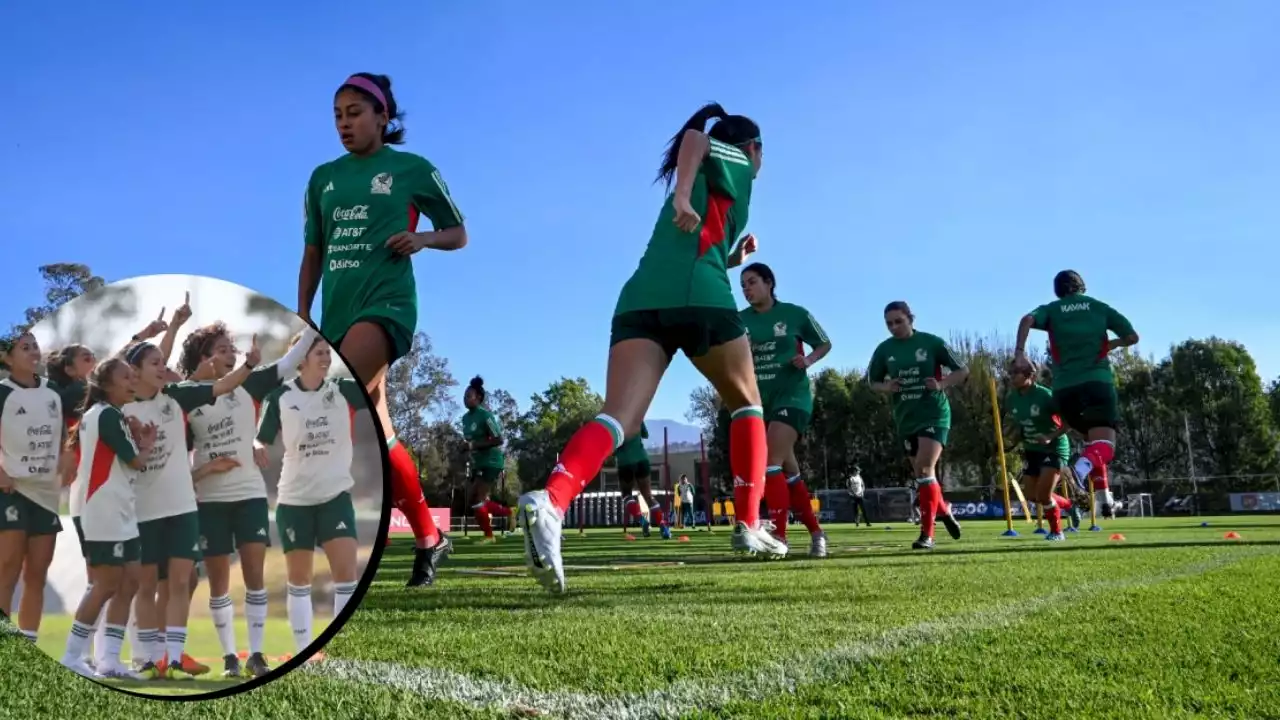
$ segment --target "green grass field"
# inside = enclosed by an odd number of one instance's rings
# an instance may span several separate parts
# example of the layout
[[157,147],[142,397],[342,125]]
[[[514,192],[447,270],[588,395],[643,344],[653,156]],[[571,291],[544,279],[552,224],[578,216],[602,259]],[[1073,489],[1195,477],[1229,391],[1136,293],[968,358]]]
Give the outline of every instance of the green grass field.
[[[1280,718],[1280,518],[1231,517],[1201,528],[1198,519],[1139,519],[1106,523],[1105,532],[1072,534],[1066,543],[1052,545],[1019,524],[1020,538],[1001,539],[1002,524],[970,521],[959,544],[942,535],[938,549],[926,555],[907,549],[917,530],[905,523],[886,530],[830,527],[832,558],[767,563],[731,559],[727,554],[728,530],[688,533],[691,541],[623,540],[620,531],[570,532],[565,543],[568,564],[606,569],[570,571],[568,596],[549,597],[527,577],[504,574],[522,562],[518,537],[490,546],[465,539],[431,591],[405,591],[409,544],[390,547],[373,590],[320,663],[234,699],[176,705],[133,699],[66,676],[41,653],[12,639],[0,639],[0,670],[6,698],[0,717],[91,716],[105,718],[263,718],[284,716],[419,718],[569,717],[574,718],[839,718],[1078,716],[1164,718],[1199,717]],[[643,562],[684,563],[646,568],[624,565]],[[1241,533],[1241,541],[1222,539],[1229,529]],[[793,526],[797,550],[807,536]]]

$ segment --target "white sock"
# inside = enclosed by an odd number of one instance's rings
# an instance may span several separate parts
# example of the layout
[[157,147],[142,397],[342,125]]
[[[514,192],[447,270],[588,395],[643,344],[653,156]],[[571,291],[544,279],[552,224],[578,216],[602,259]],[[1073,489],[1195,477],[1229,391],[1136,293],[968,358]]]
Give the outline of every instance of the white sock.
[[82,660],[93,633],[93,627],[76,620],[73,624],[67,640],[64,662]]
[[[160,663],[165,659],[167,651],[167,635],[166,630],[162,628],[158,628],[155,632],[156,633],[152,648],[152,658],[153,662]],[[163,614],[163,608],[157,610]]]
[[110,625],[104,623],[105,627],[104,659],[100,663],[99,668],[104,664],[108,664],[117,665],[121,664],[122,647],[125,639],[126,630],[124,626],[116,625]]
[[38,637],[37,631],[25,630],[20,630],[21,634],[29,641],[34,644],[37,643]]
[[357,582],[348,582],[344,583],[334,583],[334,617],[338,616],[351,598],[357,586]]
[[186,627],[170,626],[166,628],[165,642],[164,647],[169,660],[169,666],[181,665],[183,655],[187,636]]
[[210,598],[209,605],[214,625],[222,650],[223,655],[235,655],[237,650],[236,645],[234,619],[234,607],[229,594]]
[[155,653],[154,649],[157,644],[157,634],[155,630],[151,629],[142,629],[134,628],[136,637],[130,637],[131,649],[131,654],[135,660],[142,660],[148,662],[155,662]]
[[263,653],[265,634],[265,627],[268,615],[268,592],[264,589],[257,590],[246,590],[244,612],[248,627],[250,653]]
[[145,643],[141,640],[137,622],[136,609],[136,600],[130,604],[130,613],[126,628],[126,634],[130,647],[131,660],[149,660],[150,656],[149,649],[150,645]]
[[296,652],[302,652],[311,643],[312,637],[313,613],[311,591],[311,586],[295,586],[290,583],[287,587],[287,613],[294,639]]
[[95,634],[93,640],[92,658],[96,664],[103,662],[108,655],[107,651],[106,616],[108,607],[110,606],[110,599],[102,608],[97,620]]

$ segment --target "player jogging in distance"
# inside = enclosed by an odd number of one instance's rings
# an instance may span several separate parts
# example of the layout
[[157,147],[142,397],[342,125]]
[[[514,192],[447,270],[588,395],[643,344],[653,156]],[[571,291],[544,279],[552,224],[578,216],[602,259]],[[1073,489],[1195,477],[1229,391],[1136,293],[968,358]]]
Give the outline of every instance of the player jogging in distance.
[[1083,488],[1090,473],[1094,476],[1095,505],[1100,506],[1104,517],[1114,517],[1114,500],[1110,489],[1107,468],[1114,454],[1119,413],[1114,374],[1109,358],[1110,351],[1138,344],[1139,336],[1127,318],[1107,304],[1087,295],[1084,281],[1078,272],[1064,269],[1055,276],[1053,283],[1056,300],[1038,307],[1021,319],[1016,340],[1015,363],[1024,369],[1030,364],[1024,351],[1031,329],[1043,330],[1049,335],[1049,352],[1052,359],[1053,395],[1063,421],[1086,438],[1084,450],[1074,464],[1075,477]]
[[9,376],[0,381],[0,623],[8,620],[19,576],[23,578],[24,589],[18,614],[18,629],[28,640],[36,642],[41,619],[47,574],[54,555],[56,539],[62,527],[59,516],[62,489],[73,455],[63,451],[67,436],[68,409],[64,407],[60,388],[38,374],[42,361],[41,352],[34,334],[23,332],[11,342],[0,343],[0,367],[8,370]]
[[[85,409],[71,441],[81,449],[73,492],[81,509],[79,530],[82,548],[93,581],[77,609],[61,663],[81,675],[108,678],[142,679],[148,676],[129,670],[120,659],[130,613],[130,607],[141,578],[141,544],[135,506],[135,480],[154,454],[159,429],[154,425],[127,418],[121,408],[134,398],[136,371],[124,360],[115,356],[99,365],[89,378]],[[94,669],[90,669],[84,657],[99,617],[105,628],[105,647]]]
[[210,405],[242,385],[260,360],[255,336],[242,367],[214,382],[168,381],[173,372],[166,366],[162,350],[147,342],[136,343],[125,352],[125,360],[136,370],[135,399],[122,409],[126,416],[158,427],[156,451],[137,479],[137,517],[141,546],[142,576],[137,597],[138,636],[143,648],[149,648],[150,665],[144,665],[141,672],[149,678],[187,679],[207,673],[209,668],[193,660],[184,650],[191,599],[191,585],[195,563],[202,559],[200,522],[187,442],[187,414]]
[[640,526],[644,537],[650,537],[650,519],[641,510],[640,499],[633,494],[638,489],[652,519],[652,524],[662,528],[666,527],[663,511],[652,494],[651,467],[648,453],[643,441],[649,437],[647,426],[642,420],[639,433],[626,441],[614,452],[623,506],[624,525],[633,518]]
[[[809,557],[827,558],[827,537],[812,509],[811,496],[801,476],[794,446],[808,428],[813,408],[813,393],[807,370],[827,355],[831,348],[830,340],[810,312],[801,306],[776,300],[776,275],[769,266],[758,262],[744,267],[740,277],[741,287],[749,306],[740,312],[750,340],[757,383],[762,397],[768,442],[765,500],[777,537],[785,543],[789,513],[793,511],[811,534]],[[806,344],[812,349],[807,355],[803,350]]]
[[[914,330],[914,316],[906,302],[896,301],[885,306],[884,317],[891,336],[876,347],[868,367],[868,380],[874,390],[891,394],[892,412],[898,438],[902,442],[914,470],[921,529],[921,534],[912,547],[916,549],[933,549],[935,520],[941,519],[953,539],[960,539],[961,529],[942,493],[941,486],[936,477],[936,465],[947,442],[951,421],[950,403],[944,391],[967,380],[968,371],[939,336]],[[943,369],[951,371],[944,376]]]
[[332,359],[331,347],[321,338],[307,332],[294,338],[293,343],[307,349],[299,368],[298,377],[272,391],[265,400],[256,440],[263,446],[270,446],[279,440],[285,449],[274,514],[287,565],[287,612],[298,654],[311,644],[314,613],[311,600],[315,547],[324,550],[334,584],[334,618],[340,614],[356,590],[358,569],[356,516],[351,493],[354,483],[351,467],[354,456],[354,415],[367,404],[358,381],[346,378],[328,379]]
[[[664,203],[638,268],[624,286],[614,310],[603,412],[569,439],[544,489],[526,494],[519,499],[518,522],[524,529],[526,563],[541,584],[553,592],[564,592],[565,584],[561,547],[562,520],[571,502],[599,472],[605,460],[628,438],[636,435],[673,355],[681,350],[711,383],[731,414],[730,459],[738,518],[731,542],[736,551],[784,558],[788,548],[759,523],[766,454],[765,429],[750,351],[726,269],[740,263],[752,238],[747,236],[734,248],[747,223],[753,181],[761,166],[760,127],[746,116],[730,115],[714,102],[698,110],[671,140],[657,177],[673,190]],[[719,119],[708,132],[703,130],[711,119]]]
[[[264,575],[266,554],[270,544],[268,494],[262,470],[269,463],[266,451],[255,446],[260,405],[270,393],[292,377],[318,333],[308,325],[300,342],[294,344],[278,362],[254,369],[238,388],[188,413],[188,430],[193,445],[192,464],[199,518],[201,548],[209,584],[209,607],[223,655],[225,677],[261,677],[270,671],[264,652],[265,632],[268,613],[268,595]],[[234,372],[238,354],[230,332],[224,323],[219,322],[196,329],[184,339],[177,370],[190,381],[206,383],[217,381]],[[249,655],[242,669],[235,634],[235,609],[230,593],[232,554],[237,555],[245,586],[244,613],[247,622]]]
[[484,405],[486,398],[483,379],[477,376],[472,379],[464,392],[463,401],[467,411],[462,418],[462,433],[471,453],[470,460],[471,487],[469,494],[469,504],[486,540],[494,540],[494,535],[491,518],[495,516],[509,518],[513,515],[511,509],[491,499],[490,494],[494,485],[501,477],[505,467],[505,457],[502,449],[503,439],[503,430],[497,417]]
[[[406,516],[415,536],[416,552],[409,587],[433,584],[436,567],[452,549],[449,539],[435,527],[424,496],[417,468],[407,449],[396,438],[386,401],[386,372],[390,365],[410,351],[417,320],[417,292],[410,256],[424,249],[457,251],[468,243],[464,220],[437,169],[425,158],[390,147],[402,143],[405,132],[389,77],[357,72],[339,86],[334,99],[335,124],[346,154],[314,169],[305,194],[305,247],[299,278],[299,315],[308,321],[317,289],[324,286],[320,332],[338,350],[367,389],[388,444],[393,504]],[[420,214],[429,217],[435,231],[416,232]]]
[[1036,367],[1029,362],[1024,364],[1012,363],[1010,372],[1012,388],[1005,401],[1005,414],[1012,419],[1011,428],[1020,436],[1024,460],[1022,480],[1027,492],[1042,508],[1049,525],[1049,532],[1045,539],[1052,541],[1062,541],[1066,538],[1062,531],[1062,513],[1069,510],[1073,527],[1078,527],[1080,520],[1079,512],[1069,500],[1055,492],[1062,470],[1069,463],[1070,445],[1066,434],[1068,429],[1062,422],[1051,390],[1036,382]]

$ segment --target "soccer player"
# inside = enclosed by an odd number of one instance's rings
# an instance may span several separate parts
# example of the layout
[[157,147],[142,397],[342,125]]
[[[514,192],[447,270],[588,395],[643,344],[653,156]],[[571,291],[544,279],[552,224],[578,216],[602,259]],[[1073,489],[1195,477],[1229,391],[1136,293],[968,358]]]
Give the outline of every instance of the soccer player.
[[[280,361],[253,370],[241,385],[210,404],[192,410],[187,417],[193,448],[193,466],[202,550],[209,586],[211,615],[223,653],[224,677],[261,677],[270,671],[263,651],[268,610],[264,574],[266,552],[270,544],[267,487],[261,471],[268,463],[266,450],[255,448],[259,404],[293,375],[318,333],[308,325],[300,342],[294,344]],[[210,384],[234,372],[238,353],[227,326],[220,322],[194,330],[184,340],[177,370],[189,380]],[[234,605],[229,595],[232,553],[236,553],[245,585],[244,610],[249,632],[249,656],[242,670],[235,636]]]
[[915,473],[921,533],[912,548],[925,550],[934,548],[935,519],[941,519],[953,539],[960,539],[961,529],[943,495],[936,474],[936,465],[946,444],[951,423],[950,403],[944,391],[967,380],[968,371],[939,336],[914,330],[914,317],[906,301],[894,301],[885,306],[884,317],[891,336],[876,347],[868,367],[868,380],[874,390],[891,395],[893,417],[898,437],[903,443]]
[[[1087,476],[1094,474],[1095,506],[1100,506],[1104,517],[1114,517],[1114,499],[1109,486],[1107,465],[1113,459],[1119,415],[1114,373],[1109,358],[1110,351],[1138,344],[1140,338],[1128,319],[1110,306],[1087,295],[1085,283],[1080,273],[1066,269],[1055,276],[1053,286],[1057,300],[1040,306],[1021,319],[1016,340],[1015,361],[1025,369],[1029,364],[1024,350],[1031,329],[1047,331],[1053,368],[1052,392],[1064,423],[1085,437],[1085,448],[1074,464],[1075,477],[1083,488]],[[1118,336],[1110,339],[1109,332]]]
[[624,525],[629,519],[634,519],[640,524],[644,538],[650,536],[650,519],[642,512],[639,499],[633,494],[637,487],[652,518],[652,523],[660,528],[665,526],[662,508],[652,495],[651,466],[648,453],[643,441],[649,437],[646,424],[642,421],[639,433],[625,441],[614,453],[618,473],[619,485],[623,503]]
[[1069,509],[1074,527],[1079,525],[1078,511],[1068,499],[1054,492],[1063,469],[1069,463],[1070,449],[1066,426],[1062,423],[1050,389],[1036,382],[1036,368],[1032,362],[1023,364],[1013,363],[1011,367],[1011,390],[1005,402],[1006,413],[1012,418],[1011,428],[1020,436],[1024,458],[1023,485],[1034,500],[1042,507],[1049,524],[1049,533],[1045,538],[1050,541],[1065,541],[1061,524],[1063,511]]
[[311,587],[314,575],[314,549],[318,547],[324,551],[334,583],[334,617],[339,616],[357,587],[357,541],[356,518],[351,493],[354,483],[352,472],[355,413],[367,404],[357,380],[327,378],[333,359],[330,346],[321,338],[309,334],[294,337],[295,346],[307,341],[305,358],[300,365],[298,377],[272,391],[266,398],[257,435],[259,445],[269,447],[279,439],[285,449],[274,514],[287,563],[287,612],[298,654],[311,643],[313,618]]
[[[437,169],[425,158],[390,147],[403,143],[405,132],[389,77],[359,72],[341,83],[334,98],[335,123],[346,154],[314,169],[305,194],[305,247],[299,278],[299,314],[310,323],[310,311],[317,289],[323,284],[321,332],[339,351],[367,390],[388,443],[393,499],[412,527],[417,545],[409,587],[432,585],[437,565],[453,550],[449,538],[434,526],[412,455],[396,438],[386,401],[386,373],[390,364],[410,351],[417,320],[417,294],[410,256],[424,249],[448,251],[463,248],[468,240],[463,218]],[[435,231],[416,232],[420,213],[429,217]]]
[[141,577],[141,542],[136,513],[134,481],[155,453],[159,429],[153,424],[125,417],[121,408],[134,398],[136,372],[123,358],[114,357],[100,364],[89,377],[85,411],[71,441],[80,448],[77,476],[73,488],[73,503],[81,507],[79,530],[83,552],[93,581],[76,611],[61,664],[84,676],[95,675],[83,658],[100,615],[106,628],[105,639],[107,645],[96,667],[97,677],[136,679],[147,677],[125,668],[120,657],[133,598]]
[[[675,352],[682,351],[711,383],[732,415],[730,451],[738,518],[731,542],[736,551],[784,558],[788,547],[759,524],[766,455],[765,429],[749,346],[727,274],[727,267],[739,264],[756,242],[749,234],[731,249],[747,224],[752,184],[760,168],[762,144],[758,125],[746,116],[730,115],[714,102],[698,110],[671,140],[657,177],[669,187],[676,181],[662,208],[639,266],[624,286],[614,310],[604,407],[595,419],[577,431],[565,447],[544,489],[525,494],[519,501],[518,520],[524,530],[526,563],[539,582],[551,592],[564,592],[565,582],[560,543],[564,512],[626,438],[638,433],[646,411]],[[711,119],[719,119],[707,133],[704,129]]]
[[[831,348],[830,340],[810,312],[801,306],[776,300],[776,275],[768,265],[756,262],[744,268],[740,277],[741,287],[749,306],[740,312],[751,343],[756,379],[762,397],[768,442],[765,497],[775,535],[785,543],[789,513],[793,511],[809,531],[811,538],[809,557],[827,558],[827,538],[812,508],[810,494],[800,474],[794,450],[797,440],[806,432],[812,415],[813,392],[806,370],[827,355]],[[806,344],[812,349],[807,355],[803,350]]]
[[24,587],[18,619],[18,629],[28,640],[36,641],[42,613],[47,572],[53,558],[57,534],[62,530],[58,513],[63,483],[72,454],[62,452],[67,436],[67,415],[58,387],[37,374],[42,358],[36,338],[29,332],[23,332],[11,342],[0,345],[0,368],[7,368],[9,376],[0,382],[0,622],[7,621],[19,575],[23,577]]
[[505,465],[505,458],[502,448],[503,441],[502,428],[496,416],[484,406],[486,395],[483,378],[475,376],[462,396],[467,411],[462,418],[462,432],[471,453],[470,465],[471,475],[470,504],[478,524],[487,540],[494,540],[491,516],[511,518],[511,509],[491,499],[490,494],[493,485],[502,475]]
[[159,427],[155,454],[136,479],[137,517],[141,546],[142,577],[137,597],[138,638],[144,648],[149,648],[150,665],[144,665],[141,671],[148,678],[188,679],[209,671],[184,652],[190,604],[192,576],[195,564],[202,559],[200,522],[187,443],[187,415],[240,388],[261,359],[255,336],[242,367],[214,382],[168,382],[171,372],[160,349],[148,342],[135,343],[125,354],[125,359],[137,372],[135,399],[123,407],[125,415]]

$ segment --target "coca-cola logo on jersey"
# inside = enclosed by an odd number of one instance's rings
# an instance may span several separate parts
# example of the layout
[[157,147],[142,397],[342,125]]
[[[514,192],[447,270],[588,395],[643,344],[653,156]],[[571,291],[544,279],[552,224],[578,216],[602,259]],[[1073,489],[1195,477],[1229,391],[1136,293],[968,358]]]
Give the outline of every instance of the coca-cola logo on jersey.
[[332,214],[332,218],[334,222],[363,220],[368,220],[368,205],[357,205],[347,208],[338,207],[334,209]]

